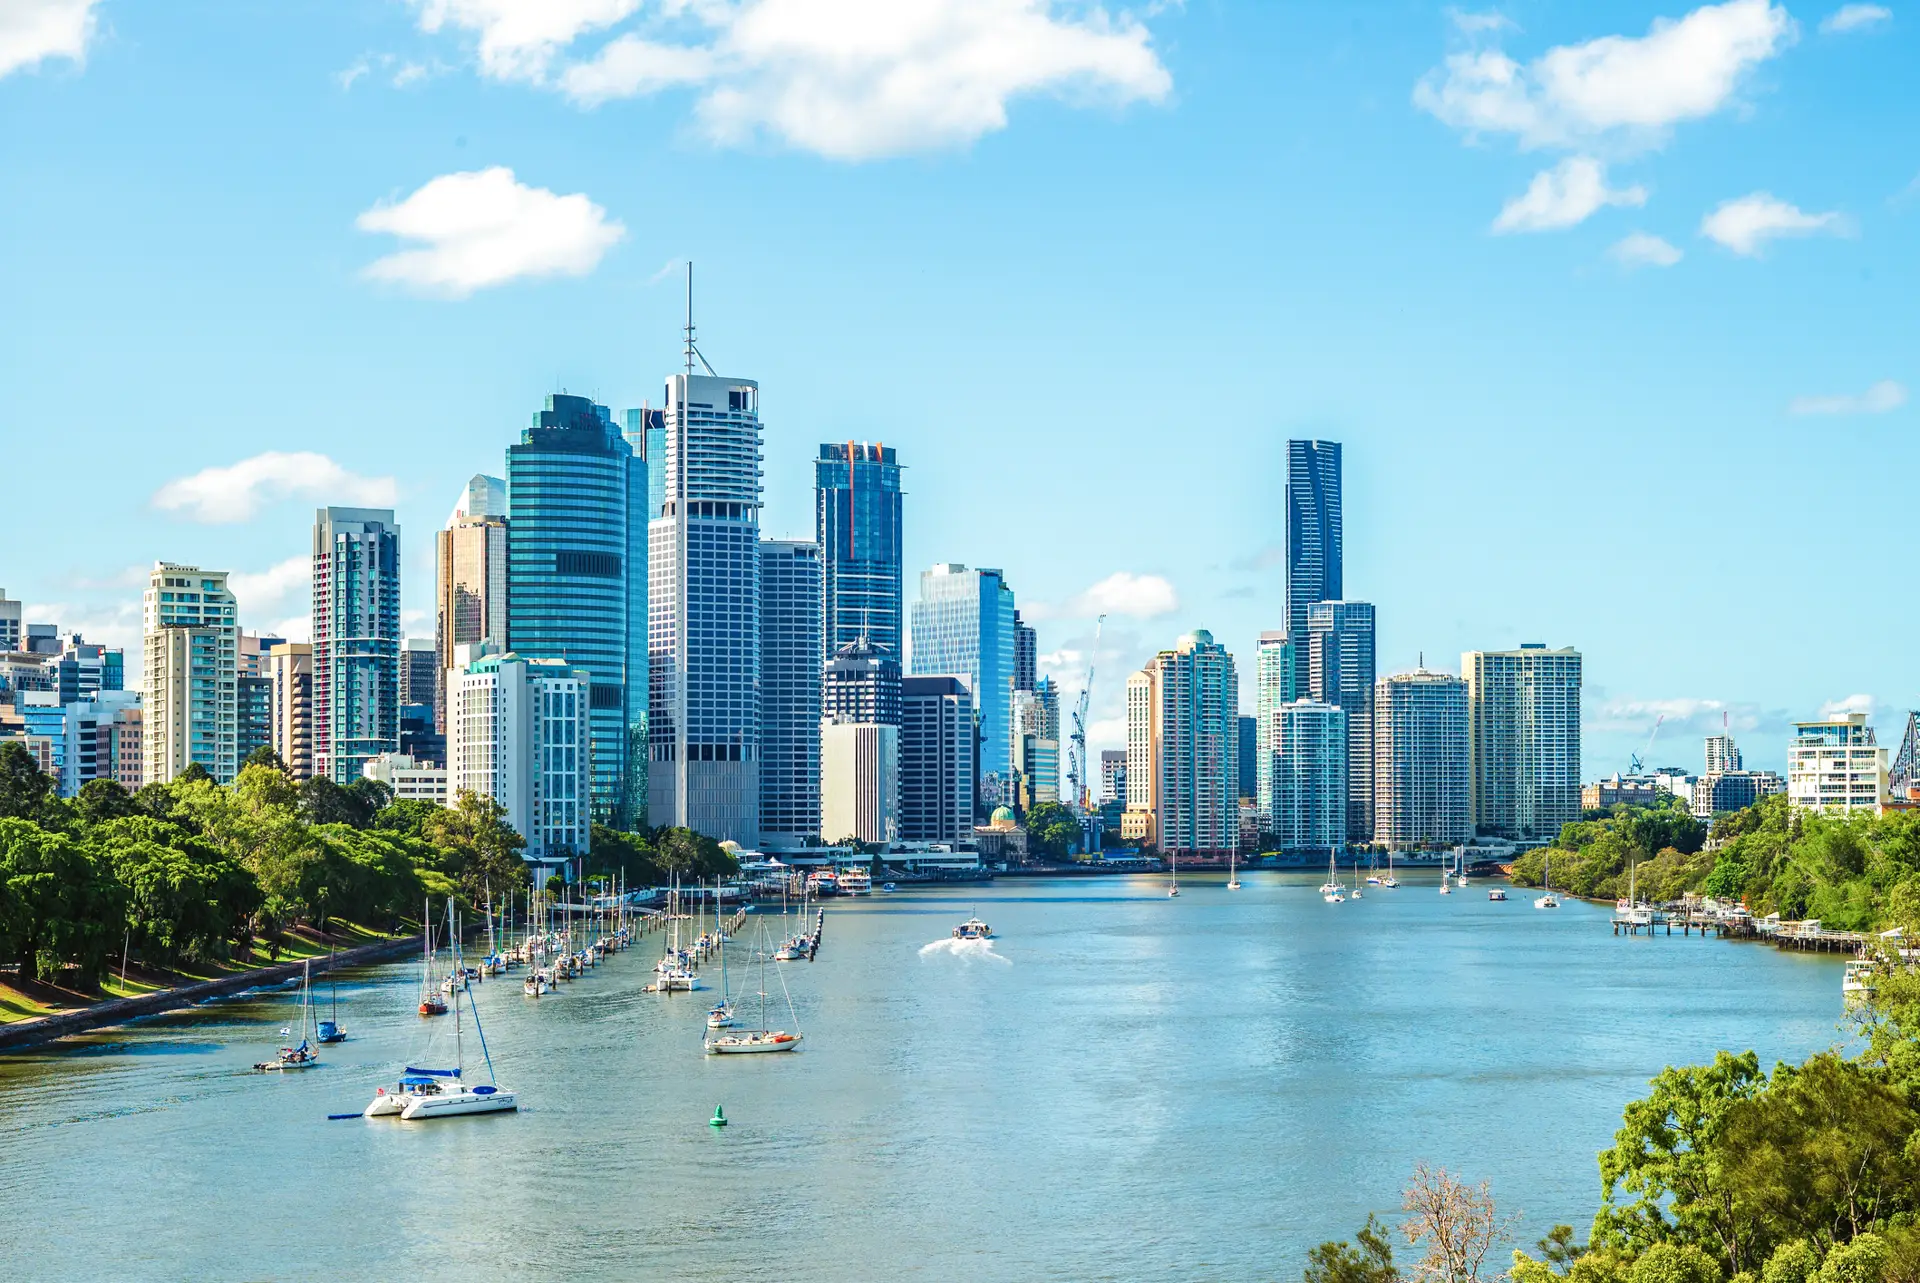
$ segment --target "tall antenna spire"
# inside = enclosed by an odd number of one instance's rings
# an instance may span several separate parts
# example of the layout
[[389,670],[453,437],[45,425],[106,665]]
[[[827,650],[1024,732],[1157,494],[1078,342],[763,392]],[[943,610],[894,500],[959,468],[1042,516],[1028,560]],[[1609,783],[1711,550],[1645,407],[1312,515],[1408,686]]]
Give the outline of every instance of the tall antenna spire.
[[690,258],[687,263],[687,283],[684,355],[686,375],[693,376],[696,357],[709,376],[719,377],[697,347],[693,308],[693,264]]

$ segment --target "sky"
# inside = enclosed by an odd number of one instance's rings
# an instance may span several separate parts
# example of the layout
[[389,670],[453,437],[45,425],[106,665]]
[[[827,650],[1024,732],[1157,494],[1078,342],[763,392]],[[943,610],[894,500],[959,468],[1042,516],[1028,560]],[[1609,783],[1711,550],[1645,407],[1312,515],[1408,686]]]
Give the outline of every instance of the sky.
[[471,473],[503,473],[503,450],[552,391],[655,406],[678,363],[689,260],[701,349],[721,373],[761,384],[767,536],[812,534],[811,458],[822,441],[882,440],[907,464],[907,589],[935,561],[1002,567],[1070,699],[1094,657],[1093,742],[1121,746],[1124,675],[1192,628],[1207,628],[1236,655],[1248,711],[1255,637],[1283,625],[1284,455],[1290,436],[1343,442],[1347,596],[1376,603],[1380,670],[1457,669],[1461,651],[1539,641],[1585,654],[1585,776],[1624,769],[1664,715],[1652,759],[1700,769],[1700,737],[1730,725],[1754,766],[1782,766],[1789,722],[1840,707],[1870,709],[1887,743],[1920,700],[1914,653],[1915,289],[1920,272],[1920,14],[1873,4],[1518,3],[1464,8],[1396,0],[1192,0],[1106,7],[1056,0],[5,0],[0,18],[0,585],[38,620],[137,650],[144,569],[158,558],[232,570],[244,627],[303,636],[312,509],[322,504],[395,506],[402,524],[408,630],[431,635],[432,541]]

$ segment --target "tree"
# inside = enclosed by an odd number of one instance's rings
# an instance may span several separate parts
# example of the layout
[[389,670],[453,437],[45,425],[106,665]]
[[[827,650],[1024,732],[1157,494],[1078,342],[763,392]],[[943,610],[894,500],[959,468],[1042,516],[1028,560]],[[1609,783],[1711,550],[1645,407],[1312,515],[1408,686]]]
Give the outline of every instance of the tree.
[[1393,1262],[1392,1245],[1385,1230],[1371,1213],[1365,1225],[1356,1233],[1357,1246],[1351,1246],[1346,1241],[1324,1242],[1310,1252],[1307,1266],[1303,1272],[1303,1283],[1399,1283],[1400,1275]]
[[244,933],[262,898],[257,880],[250,873],[180,827],[142,815],[112,820],[94,829],[90,836],[125,891],[128,940],[147,961],[171,968],[184,960],[205,961],[228,956],[228,942]]
[[125,818],[140,814],[141,810],[133,795],[116,781],[97,777],[82,786],[74,801],[76,815],[85,826],[92,827],[117,819]]
[[1029,851],[1056,859],[1065,858],[1081,835],[1080,823],[1069,808],[1057,802],[1041,802],[1028,812],[1026,823]]
[[1400,1229],[1410,1246],[1422,1248],[1423,1255],[1411,1268],[1412,1277],[1425,1283],[1478,1283],[1486,1256],[1512,1225],[1513,1217],[1500,1217],[1486,1182],[1472,1187],[1454,1178],[1444,1168],[1433,1169],[1423,1162],[1417,1165],[1403,1196],[1403,1209],[1409,1216]]
[[442,856],[443,870],[451,876],[470,905],[482,902],[491,887],[495,892],[523,887],[529,878],[526,864],[519,854],[526,842],[507,822],[506,811],[495,799],[460,790],[455,805],[430,816],[422,823],[422,836]]
[[17,741],[0,742],[0,818],[38,819],[54,792],[54,783],[23,745]]
[[64,834],[48,832],[25,819],[0,818],[0,941],[7,955],[18,960],[22,974],[51,981],[65,965],[78,968],[81,983],[90,986],[98,982],[109,954],[122,944],[123,892],[106,867],[88,847]]
[[390,795],[390,790],[376,781],[360,779],[344,787],[325,777],[316,776],[299,784],[299,799],[302,816],[310,825],[344,824],[357,829],[365,829],[373,824],[375,816]]
[[660,867],[667,875],[688,879],[711,879],[731,876],[738,873],[738,861],[715,840],[703,834],[680,826],[654,830],[653,844]]
[[261,745],[252,750],[242,764],[242,769],[251,766],[262,766],[279,772],[283,775],[287,774],[287,767],[275,749],[266,745]]

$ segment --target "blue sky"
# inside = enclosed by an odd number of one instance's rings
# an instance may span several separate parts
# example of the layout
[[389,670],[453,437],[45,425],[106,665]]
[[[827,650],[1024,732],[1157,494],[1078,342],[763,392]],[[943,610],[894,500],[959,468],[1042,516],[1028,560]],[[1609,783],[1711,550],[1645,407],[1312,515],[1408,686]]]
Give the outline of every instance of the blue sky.
[[1664,711],[1659,758],[1692,766],[1725,712],[1756,762],[1779,765],[1787,720],[1869,700],[1888,739],[1917,702],[1911,572],[1920,97],[1912,87],[1919,18],[1896,5],[1650,4],[1183,3],[1097,9],[1065,0],[179,0],[10,0],[0,20],[0,432],[0,584],[40,618],[133,644],[141,567],[160,557],[239,571],[244,623],[267,629],[304,614],[304,555],[316,503],[394,500],[404,523],[412,626],[427,632],[432,530],[554,389],[634,406],[677,367],[683,261],[695,260],[702,348],[719,370],[762,383],[768,535],[811,532],[810,458],[821,441],[883,439],[909,464],[908,561],[1003,566],[1065,685],[1077,688],[1097,608],[1110,610],[1095,695],[1096,738],[1117,746],[1123,674],[1190,627],[1209,627],[1249,667],[1256,633],[1280,625],[1284,440],[1310,434],[1345,443],[1348,595],[1377,602],[1382,672],[1534,639],[1587,655],[1587,776],[1619,768]]

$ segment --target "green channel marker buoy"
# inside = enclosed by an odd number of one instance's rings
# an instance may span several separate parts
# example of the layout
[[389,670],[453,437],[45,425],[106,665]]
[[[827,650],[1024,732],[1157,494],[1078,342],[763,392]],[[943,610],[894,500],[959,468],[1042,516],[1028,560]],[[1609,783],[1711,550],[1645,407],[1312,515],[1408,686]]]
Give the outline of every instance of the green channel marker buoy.
[[717,1105],[715,1112],[712,1118],[709,1122],[709,1126],[715,1128],[722,1128],[728,1126],[728,1121],[721,1106]]

